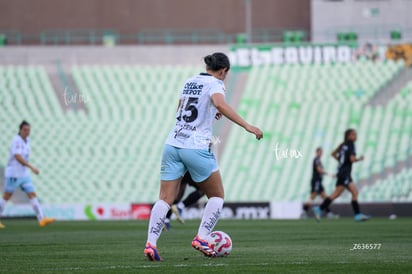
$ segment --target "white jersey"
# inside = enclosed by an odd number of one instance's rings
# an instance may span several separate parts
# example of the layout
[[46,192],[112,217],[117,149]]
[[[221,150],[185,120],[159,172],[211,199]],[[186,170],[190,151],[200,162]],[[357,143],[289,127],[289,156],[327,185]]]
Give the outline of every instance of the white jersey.
[[167,139],[166,144],[181,148],[198,149],[209,149],[212,137],[212,126],[217,110],[211,99],[211,95],[218,93],[225,95],[225,87],[223,81],[220,80],[207,73],[202,73],[187,80],[185,84],[180,98],[181,103],[176,115],[176,124],[170,133]]
[[27,162],[29,161],[30,149],[30,141],[27,136],[26,143],[20,135],[16,135],[13,139],[9,151],[9,157],[7,166],[5,170],[5,177],[13,177],[18,178],[25,177],[29,176],[29,171],[27,167],[22,165],[21,163],[16,160],[15,155],[18,154],[22,156]]

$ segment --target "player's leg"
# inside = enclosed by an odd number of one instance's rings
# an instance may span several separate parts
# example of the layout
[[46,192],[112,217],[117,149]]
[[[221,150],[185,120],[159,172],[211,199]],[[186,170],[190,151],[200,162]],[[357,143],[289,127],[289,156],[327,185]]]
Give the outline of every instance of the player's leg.
[[176,180],[166,181],[161,181],[161,183],[159,199],[154,205],[151,212],[148,229],[147,243],[145,248],[144,253],[149,260],[154,261],[161,261],[162,259],[156,247],[157,245],[157,241],[159,238],[163,229],[164,224],[167,212],[170,210],[170,207],[174,200],[177,194],[181,178]]
[[337,184],[335,189],[333,193],[330,196],[323,200],[322,204],[318,207],[314,207],[313,210],[315,217],[317,221],[320,221],[321,215],[324,210],[329,207],[333,200],[340,196],[344,190],[345,188],[343,185],[339,184]]
[[[4,191],[2,198],[1,200],[0,198],[0,216],[2,215],[5,209],[7,201],[11,198],[17,185],[17,178],[6,177]],[[0,221],[0,228],[5,228],[5,227]]]
[[188,178],[190,178],[190,174],[187,172],[186,172],[182,179],[182,180],[178,196],[177,198],[171,207],[171,208],[170,212],[174,213],[176,217],[177,221],[183,224],[184,222],[184,220],[181,215],[182,211],[180,210],[179,209],[176,204],[178,204],[182,199],[188,184]]
[[192,246],[196,249],[200,251],[206,256],[216,256],[215,251],[211,247],[205,240],[208,236],[213,230],[219,219],[222,211],[224,200],[224,191],[222,183],[221,176],[219,171],[215,171],[207,180],[199,184],[200,189],[206,194],[209,199],[205,207],[201,222],[199,226],[197,235],[192,242]]
[[308,200],[304,203],[303,208],[302,218],[307,218],[309,212],[309,208],[312,206],[315,199],[317,195],[317,193],[313,191],[312,191]]
[[340,196],[343,192],[345,190],[344,186],[340,185],[337,185],[333,193],[327,197],[326,198],[323,202],[320,207],[323,211],[324,210],[329,207],[333,200],[334,200]]
[[172,227],[170,221],[171,216],[174,212],[175,213],[178,221],[182,223],[185,223],[179,214],[176,214],[177,209],[174,210],[174,205],[180,202],[184,194],[187,187],[187,183],[183,180],[185,178],[183,177],[180,184],[178,193],[174,202],[171,208],[168,212],[165,219],[164,225],[164,229],[166,230],[170,230]]
[[221,177],[216,160],[212,152],[207,150],[182,150],[181,156],[194,182],[200,182],[198,185],[201,190],[206,194],[209,199],[205,207],[204,211],[197,235],[192,242],[192,246],[207,256],[215,256],[216,252],[212,248],[205,239],[213,230],[220,216],[223,206],[224,191]]
[[[327,196],[324,190],[321,190],[323,191],[319,193],[320,197],[321,195],[322,201],[326,199],[327,197]],[[325,211],[327,214],[330,213],[330,208],[329,205],[326,209],[325,207]]]
[[[330,206],[328,206],[325,210],[327,218],[332,219],[338,219],[339,217],[339,215],[334,213],[330,210]],[[323,189],[322,191],[319,195],[321,196],[322,200],[325,200],[327,197],[327,195],[325,191]]]
[[[186,199],[181,202],[181,209],[183,209],[192,205],[198,202],[198,200],[202,198],[205,194],[203,191],[199,190],[194,190],[193,192],[188,195]],[[179,202],[178,206],[180,204]]]
[[37,196],[35,192],[34,186],[32,182],[30,177],[25,177],[23,178],[19,178],[19,185],[22,191],[24,191],[27,195],[38,220],[39,226],[43,227],[54,222],[56,220],[53,218],[47,218],[44,216],[42,208],[38,200]]
[[355,218],[354,216],[355,221],[365,221],[369,219],[369,216],[365,215],[360,213],[360,208],[357,200],[358,198],[358,190],[355,184],[351,181],[348,185],[347,187],[350,192],[352,195],[352,199],[351,204],[354,212]]
[[[12,194],[13,193],[8,192],[4,192],[3,195],[2,199],[0,199],[0,217],[1,217],[4,211],[7,201],[11,198]],[[0,229],[5,228],[5,225],[0,222]]]
[[176,215],[178,221],[182,223],[184,223],[184,220],[182,214],[184,209],[189,206],[194,204],[205,195],[203,192],[204,191],[199,190],[197,186],[197,189],[192,192],[182,201],[181,201],[175,205],[171,206],[173,211]]
[[168,231],[172,229],[171,223],[170,220],[171,216],[173,212],[172,212],[170,208],[169,211],[167,213],[165,218],[163,230],[164,230]]
[[11,192],[5,192],[4,191],[3,196],[0,200],[0,216],[2,215],[6,205],[7,201],[11,198],[13,193]]
[[144,250],[144,253],[147,258],[152,261],[161,261],[162,259],[156,247],[159,238],[161,234],[167,212],[169,211],[171,205],[176,198],[178,192],[182,177],[185,172],[185,168],[178,154],[178,149],[169,145],[165,145],[163,151],[161,163],[161,176],[159,200],[154,205],[151,212],[148,228],[147,244]]

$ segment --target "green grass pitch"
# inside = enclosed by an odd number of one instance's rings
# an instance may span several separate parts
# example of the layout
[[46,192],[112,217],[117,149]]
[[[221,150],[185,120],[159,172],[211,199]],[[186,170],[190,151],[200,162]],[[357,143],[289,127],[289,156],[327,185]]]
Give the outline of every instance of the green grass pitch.
[[[0,231],[0,272],[9,273],[298,273],[412,273],[412,218],[400,218],[396,220],[382,219],[373,219],[364,223],[354,223],[352,219],[343,218],[338,220],[324,220],[319,224],[312,219],[295,221],[261,220],[221,220],[215,229],[226,231],[233,238],[233,252],[226,258],[205,258],[191,247],[191,241],[197,229],[199,221],[188,221],[184,226],[174,222],[172,231],[163,233],[158,245],[164,262],[147,262],[142,254],[146,238],[147,222],[142,221],[58,222],[41,229],[34,220],[6,220],[2,222],[8,227]],[[351,250],[354,244],[381,244],[380,249]]]

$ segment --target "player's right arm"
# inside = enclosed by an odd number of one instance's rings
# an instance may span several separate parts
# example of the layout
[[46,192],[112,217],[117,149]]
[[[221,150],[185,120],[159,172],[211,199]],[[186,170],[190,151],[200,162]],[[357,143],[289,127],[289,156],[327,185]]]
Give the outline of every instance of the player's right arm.
[[15,158],[18,162],[24,166],[25,166],[31,169],[33,173],[37,175],[39,174],[39,170],[35,167],[33,166],[29,163],[19,154],[15,154]]
[[244,128],[247,131],[255,135],[258,140],[259,140],[264,137],[263,136],[263,132],[258,128],[249,124],[226,103],[224,97],[221,93],[216,93],[211,96],[211,99],[213,103],[219,112],[225,116],[233,122]]

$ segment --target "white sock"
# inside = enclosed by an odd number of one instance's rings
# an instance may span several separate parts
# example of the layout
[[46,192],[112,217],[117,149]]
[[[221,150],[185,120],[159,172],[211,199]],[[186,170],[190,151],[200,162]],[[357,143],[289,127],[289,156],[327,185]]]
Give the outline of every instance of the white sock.
[[1,198],[0,201],[0,216],[2,215],[5,208],[7,200],[6,202],[5,200]]
[[32,206],[34,211],[35,211],[38,221],[39,221],[44,218],[43,212],[41,207],[37,198],[34,198],[30,199],[30,202]]
[[167,212],[169,211],[170,207],[166,202],[162,200],[158,200],[153,207],[151,213],[148,230],[148,237],[147,242],[155,246],[157,245],[157,241],[159,238],[163,229],[163,227]]
[[208,200],[208,201],[205,207],[201,223],[198,230],[198,236],[203,239],[207,237],[213,230],[220,216],[223,206],[224,199],[217,197],[213,197]]
[[182,210],[186,207],[185,206],[183,202],[179,202],[177,205],[178,208]]

